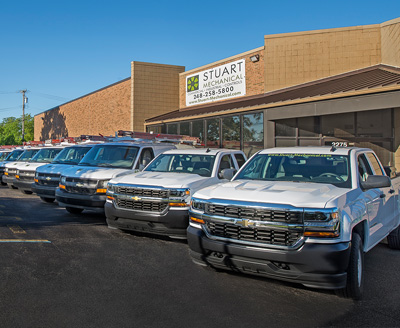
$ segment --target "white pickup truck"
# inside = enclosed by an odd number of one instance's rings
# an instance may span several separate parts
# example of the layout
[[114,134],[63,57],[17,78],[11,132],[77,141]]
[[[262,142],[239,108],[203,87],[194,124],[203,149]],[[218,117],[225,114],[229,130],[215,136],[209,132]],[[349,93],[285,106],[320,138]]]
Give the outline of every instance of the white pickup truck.
[[168,150],[156,158],[141,172],[124,175],[110,180],[107,190],[107,200],[105,206],[105,210],[108,226],[112,228],[145,232],[179,238],[186,238],[186,231],[188,224],[188,212],[190,204],[191,195],[199,189],[225,181],[223,174],[233,176],[246,161],[246,157],[242,151],[225,149],[203,149]]
[[69,213],[76,214],[80,213],[85,209],[104,209],[104,204],[106,200],[106,189],[109,180],[123,173],[142,170],[154,157],[163,152],[177,147],[169,143],[163,143],[127,141],[121,142],[112,142],[95,145],[89,150],[77,166],[72,167],[62,171],[60,179],[59,188],[56,189],[55,196],[59,205],[66,208]]
[[302,284],[309,287],[336,289],[341,296],[356,299],[361,299],[364,279],[364,254],[387,237],[389,248],[400,249],[399,178],[391,179],[386,175],[383,167],[372,150],[358,148],[298,147],[268,149],[258,152],[246,163],[230,182],[203,189],[193,195],[190,213],[190,225],[188,229],[188,241],[193,261],[197,264],[243,272]]

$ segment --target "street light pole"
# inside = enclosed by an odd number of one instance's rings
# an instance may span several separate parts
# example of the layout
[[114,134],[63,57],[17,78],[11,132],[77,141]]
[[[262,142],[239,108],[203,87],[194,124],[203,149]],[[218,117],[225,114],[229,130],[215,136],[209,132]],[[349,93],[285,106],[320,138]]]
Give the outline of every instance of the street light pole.
[[25,130],[25,105],[27,98],[25,97],[25,93],[27,92],[26,88],[25,90],[20,90],[20,94],[21,92],[23,96],[22,113],[22,142],[24,142]]

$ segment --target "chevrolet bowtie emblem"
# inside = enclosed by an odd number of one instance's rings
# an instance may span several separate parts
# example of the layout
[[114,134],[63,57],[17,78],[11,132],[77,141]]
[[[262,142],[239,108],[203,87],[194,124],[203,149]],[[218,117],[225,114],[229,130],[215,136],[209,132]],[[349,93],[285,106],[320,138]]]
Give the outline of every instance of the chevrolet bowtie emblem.
[[78,187],[82,187],[85,185],[81,183],[76,183],[76,186]]
[[136,196],[132,197],[131,198],[131,199],[137,201],[141,199],[140,197]]
[[236,223],[238,225],[240,225],[244,227],[251,227],[255,226],[255,222],[251,221],[250,221],[247,219],[243,219],[241,220],[237,220]]
[[48,181],[52,180],[51,179],[51,177],[46,177],[45,179]]

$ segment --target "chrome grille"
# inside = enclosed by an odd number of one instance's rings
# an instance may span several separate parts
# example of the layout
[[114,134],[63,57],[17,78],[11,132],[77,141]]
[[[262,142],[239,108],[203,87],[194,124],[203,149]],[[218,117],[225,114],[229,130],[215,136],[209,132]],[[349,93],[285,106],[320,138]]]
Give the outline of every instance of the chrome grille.
[[288,229],[277,229],[260,227],[252,228],[244,227],[229,223],[218,223],[210,221],[206,221],[206,228],[208,233],[213,236],[237,240],[244,241],[262,243],[279,246],[293,246],[302,236],[302,232]]
[[168,207],[168,203],[166,202],[162,202],[140,201],[136,201],[124,199],[117,199],[115,200],[117,207],[132,210],[142,211],[153,212],[163,212]]
[[80,194],[88,195],[95,194],[97,189],[97,185],[98,181],[97,180],[89,179],[84,179],[67,177],[66,180],[65,189],[64,189],[66,192]]
[[246,219],[262,221],[278,222],[287,223],[303,223],[303,213],[299,212],[279,210],[266,209],[260,208],[255,208],[240,206],[228,206],[216,204],[207,204],[205,208],[205,213],[211,215],[223,216],[225,217]]
[[116,188],[116,193],[118,194],[122,194],[132,196],[154,197],[155,198],[168,198],[170,192],[166,189],[151,189],[134,187],[118,186]]
[[34,178],[35,172],[33,171],[19,171],[19,180],[22,181],[28,181],[34,182]]
[[66,185],[64,190],[67,192],[72,193],[83,194],[88,195],[97,193],[96,192],[96,188],[87,188],[83,187],[71,186]]
[[38,180],[37,184],[47,186],[52,186],[56,187],[59,185],[60,175],[61,174],[51,173],[38,173],[37,176],[37,180]]
[[17,170],[15,169],[8,169],[7,172],[8,172],[8,176],[11,177],[15,177]]

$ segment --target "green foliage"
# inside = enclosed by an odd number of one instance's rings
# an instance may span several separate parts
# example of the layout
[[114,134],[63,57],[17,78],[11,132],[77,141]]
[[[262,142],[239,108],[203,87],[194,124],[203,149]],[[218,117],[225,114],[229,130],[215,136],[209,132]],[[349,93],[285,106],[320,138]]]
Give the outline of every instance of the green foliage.
[[[22,144],[22,115],[21,118],[10,117],[4,118],[0,125],[0,145],[17,145]],[[25,141],[29,141],[33,140],[34,136],[34,118],[29,114],[25,114]]]

